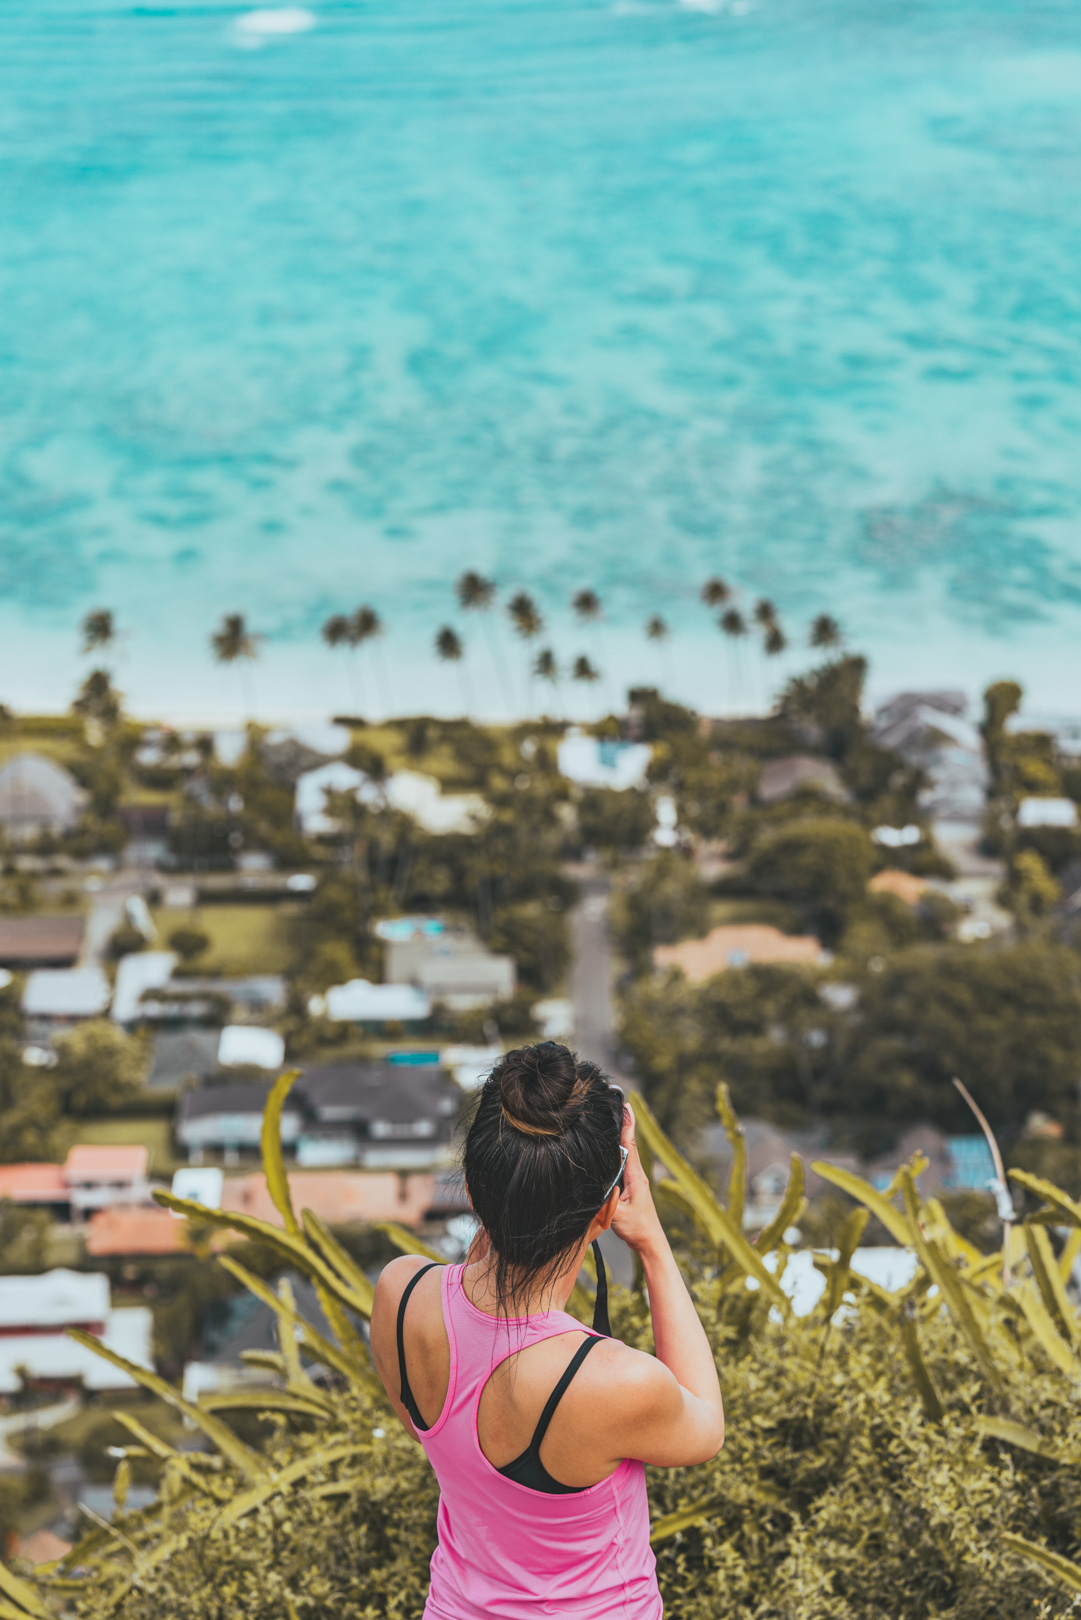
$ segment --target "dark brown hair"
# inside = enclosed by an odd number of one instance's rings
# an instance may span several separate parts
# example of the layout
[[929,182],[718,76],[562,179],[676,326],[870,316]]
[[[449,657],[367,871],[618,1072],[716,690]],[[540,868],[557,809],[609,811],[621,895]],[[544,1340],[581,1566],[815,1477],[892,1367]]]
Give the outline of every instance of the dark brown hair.
[[464,1148],[465,1178],[475,1213],[488,1236],[495,1264],[494,1280],[499,1314],[510,1316],[526,1293],[556,1276],[598,1212],[619,1171],[623,1098],[597,1065],[550,1041],[508,1051],[484,1083]]

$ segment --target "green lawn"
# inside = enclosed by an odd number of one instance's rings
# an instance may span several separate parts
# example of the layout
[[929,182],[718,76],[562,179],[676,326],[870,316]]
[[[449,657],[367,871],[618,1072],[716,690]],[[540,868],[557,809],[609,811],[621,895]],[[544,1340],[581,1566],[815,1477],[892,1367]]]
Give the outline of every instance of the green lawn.
[[297,923],[301,908],[297,904],[203,906],[192,911],[161,908],[151,913],[159,932],[159,946],[167,949],[170,935],[181,927],[196,927],[209,936],[211,943],[207,951],[190,964],[191,970],[199,974],[231,976],[264,973],[286,973],[293,965],[297,948]]
[[724,897],[711,900],[709,910],[709,930],[717,926],[755,923],[771,925],[786,933],[797,934],[801,932],[799,920],[793,909],[780,901],[750,896],[731,898]]

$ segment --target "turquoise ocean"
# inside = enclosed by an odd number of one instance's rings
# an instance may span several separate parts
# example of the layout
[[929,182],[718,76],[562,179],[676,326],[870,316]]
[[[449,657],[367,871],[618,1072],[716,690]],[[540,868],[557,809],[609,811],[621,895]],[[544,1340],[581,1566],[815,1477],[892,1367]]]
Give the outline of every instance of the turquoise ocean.
[[[335,0],[269,15],[213,3],[8,0],[0,29],[0,694],[23,709],[68,702],[81,671],[75,625],[89,607],[111,606],[126,632],[117,678],[140,713],[235,714],[240,691],[210,660],[206,638],[223,611],[242,610],[265,639],[255,678],[260,709],[286,717],[346,706],[345,667],[318,640],[326,615],[371,601],[388,624],[379,661],[363,672],[373,702],[457,711],[460,687],[430,654],[434,630],[448,622],[466,633],[473,694],[485,713],[503,704],[483,630],[455,613],[452,583],[465,566],[535,592],[560,659],[589,651],[607,679],[565,702],[596,708],[627,680],[656,680],[711,706],[754,701],[767,678],[749,649],[735,667],[696,594],[709,573],[776,602],[794,640],[825,609],[872,659],[874,690],[1020,675],[1043,710],[1079,707],[1081,601],[1081,10],[1073,0]],[[604,600],[599,632],[575,625],[568,596],[588,585]],[[660,653],[641,634],[654,611],[674,630]],[[520,654],[507,623],[500,633],[525,703]]]

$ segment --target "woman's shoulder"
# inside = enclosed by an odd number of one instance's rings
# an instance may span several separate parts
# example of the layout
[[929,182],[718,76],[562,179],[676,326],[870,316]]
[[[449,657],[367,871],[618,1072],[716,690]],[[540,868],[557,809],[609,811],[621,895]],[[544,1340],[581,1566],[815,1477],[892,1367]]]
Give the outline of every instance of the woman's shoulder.
[[396,1310],[406,1289],[410,1283],[422,1270],[434,1264],[429,1258],[422,1255],[401,1255],[386,1264],[381,1270],[376,1284],[373,1308],[373,1315],[384,1310]]
[[630,1346],[615,1338],[604,1338],[588,1355],[582,1367],[581,1390],[588,1398],[618,1412],[621,1419],[634,1422],[645,1416],[655,1416],[678,1400],[679,1386],[671,1371],[653,1355]]

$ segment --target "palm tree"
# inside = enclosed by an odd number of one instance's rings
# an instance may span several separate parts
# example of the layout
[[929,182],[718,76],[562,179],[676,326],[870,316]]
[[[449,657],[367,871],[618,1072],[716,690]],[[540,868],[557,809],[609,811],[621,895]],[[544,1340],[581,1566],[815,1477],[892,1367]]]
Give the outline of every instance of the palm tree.
[[210,641],[215,656],[221,664],[236,664],[245,696],[245,703],[249,716],[254,707],[250,673],[250,667],[258,654],[258,645],[261,638],[248,630],[244,615],[237,613],[223,615],[219,629],[211,634]]
[[760,598],[756,603],[754,609],[754,620],[762,628],[767,631],[777,623],[777,613],[775,605],[770,599]]
[[[333,649],[345,647],[351,650],[355,647],[353,629],[353,618],[344,614],[334,614],[324,622],[321,632],[322,638],[327,647]],[[354,713],[358,713],[358,705],[353,674],[352,659],[346,665],[347,678],[351,707]]]
[[829,649],[839,645],[842,639],[841,629],[836,619],[826,613],[820,613],[814,620],[811,627],[809,641],[813,648]]
[[442,662],[457,664],[462,689],[464,709],[467,715],[474,712],[475,708],[468,680],[468,673],[464,661],[464,645],[456,631],[451,626],[444,626],[437,633],[435,639],[435,654]]
[[777,658],[784,653],[788,646],[788,640],[780,624],[775,621],[766,626],[763,642],[764,651],[767,659]]
[[[371,605],[360,605],[351,616],[351,636],[350,645],[359,651],[368,642],[377,642],[384,632],[384,624],[378,612]],[[389,687],[384,666],[377,662],[376,668],[379,675],[385,709],[389,716],[391,709]]]
[[526,591],[518,591],[508,604],[508,612],[516,630],[526,643],[527,707],[532,711],[532,686],[533,672],[532,661],[528,655],[529,644],[543,629],[543,619],[532,597]]
[[[670,628],[662,616],[658,614],[653,614],[648,619],[644,627],[646,638],[657,646],[659,662],[664,673],[669,674],[665,661],[665,654],[670,634]],[[671,681],[669,677],[669,685],[671,688]]]
[[727,609],[721,616],[718,622],[722,631],[731,642],[733,677],[732,686],[733,702],[742,701],[742,683],[738,649],[739,643],[747,633],[747,625],[744,617],[740,610],[734,606]]
[[[608,700],[613,710],[619,705],[614,681],[611,673],[610,660],[607,655],[601,624],[603,617],[603,608],[601,600],[597,593],[588,587],[576,592],[572,599],[572,607],[581,624],[594,624],[598,645],[605,663]],[[599,673],[592,678],[599,679]]]
[[574,662],[572,670],[572,678],[577,681],[587,683],[594,683],[600,678],[599,673],[586,655],[579,655]]
[[455,588],[459,606],[466,612],[483,612],[489,650],[499,683],[503,690],[505,704],[509,714],[514,708],[512,689],[507,668],[495,629],[488,614],[495,601],[496,586],[494,581],[474,570],[467,570],[459,576]]
[[548,647],[540,650],[533,663],[532,670],[533,676],[549,682],[553,689],[558,688],[560,674],[557,661],[552,649]]
[[87,613],[82,621],[82,652],[87,655],[97,650],[107,651],[115,645],[117,638],[117,630],[113,613],[106,609],[98,609]]
[[788,645],[788,640],[779,624],[772,623],[767,627],[764,639],[764,649],[767,657],[777,657],[785,651]]
[[731,588],[719,577],[713,576],[704,583],[700,592],[701,600],[711,609],[721,606],[731,598]]

